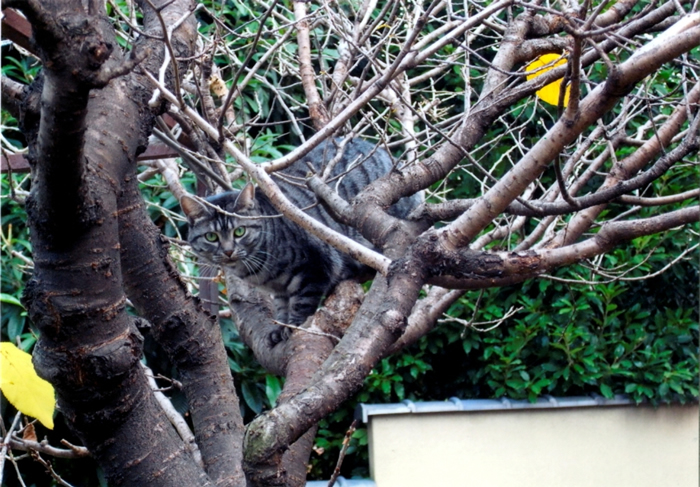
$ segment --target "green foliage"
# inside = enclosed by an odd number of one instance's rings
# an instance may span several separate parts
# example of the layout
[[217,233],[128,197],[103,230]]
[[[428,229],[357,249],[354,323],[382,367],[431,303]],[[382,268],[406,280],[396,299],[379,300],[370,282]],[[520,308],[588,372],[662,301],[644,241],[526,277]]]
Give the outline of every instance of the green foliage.
[[[517,295],[517,303],[524,309],[517,315],[489,333],[481,333],[472,329],[462,333],[470,369],[468,373],[471,391],[463,391],[460,396],[527,398],[533,400],[542,394],[563,395],[600,394],[609,398],[616,394],[627,393],[636,401],[687,401],[698,396],[697,370],[697,306],[690,301],[685,308],[670,308],[662,301],[644,304],[641,294],[632,292],[632,287],[615,282],[594,286],[572,286],[558,281],[529,282],[509,291]],[[508,299],[500,290],[491,302]],[[652,288],[665,283],[653,280],[645,284]],[[558,274],[571,275],[568,270]]]
[[251,420],[258,414],[273,407],[283,386],[283,379],[267,373],[261,368],[248,348],[240,340],[236,327],[230,319],[220,319],[224,341],[229,357],[229,362],[235,381],[238,394],[242,401],[242,410],[244,414],[244,420],[247,422]]
[[32,267],[31,256],[31,246],[26,225],[26,217],[22,208],[16,201],[7,196],[11,194],[10,185],[10,180],[15,188],[19,189],[23,178],[16,176],[12,178],[2,175],[2,197],[0,210],[2,226],[1,246],[3,266],[1,285],[1,295],[2,311],[0,318],[1,341],[10,341],[19,345],[22,350],[29,352],[36,340],[29,327],[26,311],[20,301],[21,294]]
[[16,52],[9,52],[15,49],[6,48],[8,52],[6,55],[3,51],[2,76],[7,77],[26,84],[31,83],[36,76],[40,69],[40,64],[37,59],[30,57],[23,56]]

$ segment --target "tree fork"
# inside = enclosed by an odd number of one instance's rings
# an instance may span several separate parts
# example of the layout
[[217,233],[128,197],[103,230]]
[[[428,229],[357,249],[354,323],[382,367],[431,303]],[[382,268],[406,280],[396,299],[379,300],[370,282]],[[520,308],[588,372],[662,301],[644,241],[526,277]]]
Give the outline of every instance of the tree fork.
[[407,318],[424,282],[424,272],[419,263],[411,259],[405,259],[394,262],[387,278],[377,275],[368,294],[345,335],[313,378],[309,386],[273,410],[261,415],[248,425],[244,441],[244,458],[250,468],[266,464],[273,457],[306,432],[309,428],[335,409],[361,387],[363,380],[389,347],[401,336],[407,324]]

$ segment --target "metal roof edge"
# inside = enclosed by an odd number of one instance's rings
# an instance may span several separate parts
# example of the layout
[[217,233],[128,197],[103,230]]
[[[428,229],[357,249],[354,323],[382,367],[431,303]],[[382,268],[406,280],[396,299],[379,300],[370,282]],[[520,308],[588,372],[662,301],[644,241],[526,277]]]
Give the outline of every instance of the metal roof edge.
[[537,399],[534,403],[527,400],[515,400],[507,398],[495,399],[473,399],[463,400],[453,397],[446,401],[437,401],[415,402],[407,400],[400,403],[384,404],[359,404],[354,415],[366,423],[370,416],[406,414],[417,414],[451,412],[469,412],[507,410],[542,409],[574,408],[591,407],[622,406],[636,405],[627,395],[617,395],[610,399],[599,395],[590,396],[561,397],[545,396]]
[[[341,476],[339,476],[334,484],[335,487],[376,487],[376,483],[371,479],[347,479]],[[307,481],[306,487],[327,487],[329,480],[321,480],[319,481]]]

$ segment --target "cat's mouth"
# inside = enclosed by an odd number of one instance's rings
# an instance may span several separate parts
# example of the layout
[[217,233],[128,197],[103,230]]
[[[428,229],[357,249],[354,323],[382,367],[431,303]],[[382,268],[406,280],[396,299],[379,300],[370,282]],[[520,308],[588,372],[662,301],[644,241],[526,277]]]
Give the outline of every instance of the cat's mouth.
[[239,262],[239,256],[238,256],[234,254],[230,256],[221,256],[218,260],[220,265],[231,265],[235,264]]
[[211,255],[206,257],[202,256],[208,263],[219,266],[233,266],[239,261],[239,257],[235,255],[227,256],[219,254],[214,254],[216,255]]
[[240,257],[239,253],[235,252],[232,248],[228,250],[223,250],[215,255],[217,259],[219,264],[224,265],[230,265],[239,261]]

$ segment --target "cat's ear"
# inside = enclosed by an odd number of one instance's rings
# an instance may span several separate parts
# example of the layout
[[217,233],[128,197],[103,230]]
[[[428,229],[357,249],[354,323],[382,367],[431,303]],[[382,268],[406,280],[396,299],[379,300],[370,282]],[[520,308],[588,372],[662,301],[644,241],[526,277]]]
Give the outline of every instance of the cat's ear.
[[188,195],[183,195],[180,199],[180,205],[186,217],[191,221],[193,221],[206,215],[207,211],[206,207],[196,199]]
[[256,204],[255,197],[255,188],[252,184],[248,183],[241,191],[235,202],[235,208],[234,212],[239,212],[245,210],[249,210],[254,208]]

